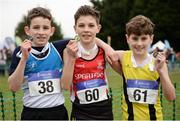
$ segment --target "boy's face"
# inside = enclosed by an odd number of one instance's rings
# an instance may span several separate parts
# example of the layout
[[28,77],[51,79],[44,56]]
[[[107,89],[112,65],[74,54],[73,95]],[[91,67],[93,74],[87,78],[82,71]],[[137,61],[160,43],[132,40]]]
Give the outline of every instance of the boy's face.
[[31,22],[30,26],[28,27],[29,26],[25,26],[25,30],[26,34],[32,37],[33,39],[33,46],[45,46],[46,44],[49,40],[52,35],[53,35],[55,28],[51,26],[51,21],[49,19],[41,17],[36,17],[32,19]]
[[139,55],[143,55],[147,54],[148,48],[151,44],[153,40],[153,36],[155,35],[140,35],[140,36],[133,34],[129,35],[131,36],[126,35],[127,42],[134,54]]
[[94,37],[95,38],[97,33],[99,33],[101,26],[102,25],[99,25],[96,21],[96,20],[93,16],[87,15],[89,16],[80,16],[78,20],[77,21],[76,25],[74,26],[75,32],[79,35],[81,42],[86,43],[90,43],[94,41]]

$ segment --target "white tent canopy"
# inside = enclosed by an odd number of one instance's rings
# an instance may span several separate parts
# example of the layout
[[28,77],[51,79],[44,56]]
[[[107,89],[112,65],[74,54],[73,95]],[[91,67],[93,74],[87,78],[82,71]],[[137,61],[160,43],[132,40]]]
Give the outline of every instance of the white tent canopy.
[[161,40],[159,41],[153,45],[152,46],[152,51],[157,48],[161,50],[165,50],[166,48],[166,46]]

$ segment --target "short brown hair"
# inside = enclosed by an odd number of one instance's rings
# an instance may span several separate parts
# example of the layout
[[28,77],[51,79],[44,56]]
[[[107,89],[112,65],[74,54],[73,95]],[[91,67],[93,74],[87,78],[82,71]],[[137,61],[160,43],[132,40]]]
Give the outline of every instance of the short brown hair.
[[139,16],[136,16],[131,19],[130,20],[126,25],[126,32],[128,36],[131,34],[139,35],[143,35],[143,34],[147,35],[151,35],[153,34],[155,25],[153,23],[150,19],[142,15],[137,15]]
[[31,24],[31,20],[36,17],[41,17],[49,19],[51,21],[52,20],[52,16],[49,10],[45,8],[41,7],[36,7],[34,8],[29,11],[28,12],[26,23],[26,25],[30,26],[29,25]]
[[74,16],[75,22],[76,25],[77,21],[80,17],[81,16],[89,16],[87,15],[93,16],[96,20],[96,21],[99,25],[100,19],[100,12],[98,11],[94,8],[90,6],[87,5],[81,6],[76,12]]

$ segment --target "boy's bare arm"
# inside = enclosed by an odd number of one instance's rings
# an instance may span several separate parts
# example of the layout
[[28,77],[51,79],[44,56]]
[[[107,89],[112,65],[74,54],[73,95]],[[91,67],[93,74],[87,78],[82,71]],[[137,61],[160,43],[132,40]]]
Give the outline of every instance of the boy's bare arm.
[[77,46],[75,41],[73,42],[74,41],[70,41],[67,46],[65,50],[63,52],[63,59],[64,63],[62,75],[60,83],[62,88],[62,89],[69,90],[70,88],[71,83],[72,83],[74,69],[75,59],[76,61]]
[[24,71],[26,63],[26,60],[23,60],[21,59],[15,71],[10,75],[8,79],[9,89],[14,92],[18,91],[20,88],[23,82],[24,76]]
[[121,75],[122,75],[122,65],[121,67],[122,56],[124,52],[125,51],[115,51],[109,56],[112,63],[113,64],[110,64],[113,69],[118,73]]
[[9,76],[8,81],[9,86],[10,90],[12,90],[14,92],[18,91],[20,88],[23,82],[24,78],[24,72],[26,64],[26,62],[28,58],[30,49],[31,49],[31,42],[28,40],[26,40],[22,43],[21,48],[22,55],[18,65],[14,72]]
[[162,85],[163,92],[165,97],[166,97],[166,99],[170,101],[175,100],[176,97],[175,93],[175,89],[170,78],[168,73],[168,69],[167,67],[165,54],[162,52],[158,54],[155,61],[155,66],[159,74],[161,83]]
[[110,63],[111,64],[112,63],[109,57],[114,51],[114,49],[109,45],[100,39],[98,38],[96,38],[96,43],[99,47],[103,48],[104,52],[105,50],[106,58],[109,64]]

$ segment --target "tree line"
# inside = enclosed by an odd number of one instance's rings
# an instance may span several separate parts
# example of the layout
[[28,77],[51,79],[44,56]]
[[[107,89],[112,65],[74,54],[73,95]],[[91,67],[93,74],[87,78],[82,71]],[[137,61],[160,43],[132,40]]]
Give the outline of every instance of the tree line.
[[140,14],[148,17],[152,20],[155,25],[155,30],[154,32],[155,36],[153,44],[160,40],[164,41],[166,38],[170,43],[170,44],[174,49],[176,51],[180,51],[180,49],[177,44],[180,39],[180,0],[90,0],[97,9],[100,10],[101,14],[101,21],[102,29],[98,36],[104,40],[107,40],[107,36],[111,36],[112,41],[111,42],[112,47],[115,49],[128,49],[128,45],[126,44],[125,35],[125,24],[133,17]]
[[[170,44],[174,49],[176,52],[180,50],[177,43],[180,41],[180,0],[90,0],[90,1],[93,5],[95,7],[100,11],[101,15],[101,23],[102,27],[101,32],[97,35],[106,42],[107,42],[107,36],[111,36],[112,41],[111,42],[111,46],[115,49],[128,49],[128,45],[127,45],[125,37],[125,24],[133,17],[140,14],[148,17],[152,20],[155,25],[155,33],[154,31],[155,36],[153,44],[160,40],[164,41],[166,38],[170,43]],[[24,16],[22,21],[18,24],[16,29],[15,30],[15,36],[19,36],[23,41],[25,37],[24,28],[26,17],[27,16]],[[53,24],[56,28],[56,30],[53,37],[51,37],[51,41],[55,40],[59,40],[63,38],[63,35],[61,29],[61,25],[57,24],[53,19]]]

